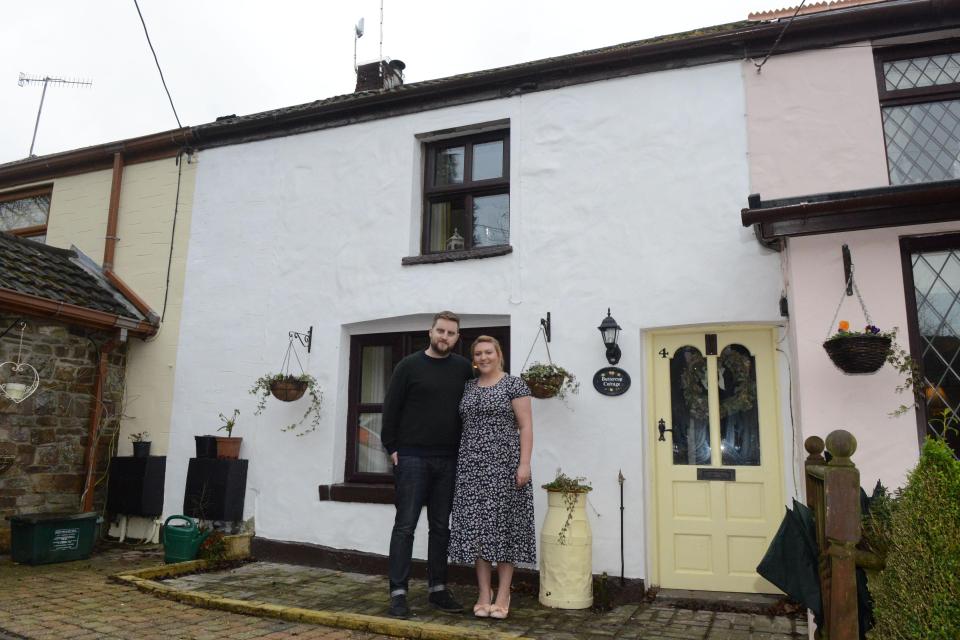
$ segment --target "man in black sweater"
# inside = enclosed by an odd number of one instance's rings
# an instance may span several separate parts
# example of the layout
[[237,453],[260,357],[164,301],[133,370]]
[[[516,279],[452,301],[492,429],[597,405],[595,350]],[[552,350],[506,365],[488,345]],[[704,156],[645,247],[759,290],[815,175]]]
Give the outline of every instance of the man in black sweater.
[[459,337],[459,318],[450,311],[437,313],[429,332],[430,346],[401,360],[393,374],[384,400],[381,439],[394,464],[396,518],[390,541],[389,561],[390,615],[403,618],[411,616],[406,597],[415,529],[423,506],[427,507],[429,531],[428,552],[428,574],[429,600],[432,606],[448,612],[462,612],[463,608],[452,596],[446,586],[450,514],[454,493],[457,457],[461,431],[459,408],[465,382],[472,377],[472,366],[468,360],[451,352]]

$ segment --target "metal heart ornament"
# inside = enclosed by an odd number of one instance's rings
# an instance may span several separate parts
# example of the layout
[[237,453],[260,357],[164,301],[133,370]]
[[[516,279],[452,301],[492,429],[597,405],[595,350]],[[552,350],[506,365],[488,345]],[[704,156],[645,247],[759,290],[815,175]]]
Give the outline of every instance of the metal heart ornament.
[[33,381],[31,384],[18,383],[9,381],[0,385],[0,393],[8,399],[18,404],[31,396],[37,390],[39,383],[39,375],[35,368],[26,363],[3,362],[0,366],[0,375],[2,375],[4,368],[9,365],[12,374],[24,374],[29,375],[32,371]]

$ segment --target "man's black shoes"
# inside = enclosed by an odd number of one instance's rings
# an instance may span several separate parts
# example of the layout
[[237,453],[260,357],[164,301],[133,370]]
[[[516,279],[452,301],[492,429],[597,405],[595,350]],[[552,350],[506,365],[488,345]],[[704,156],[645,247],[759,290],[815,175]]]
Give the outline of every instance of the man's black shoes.
[[406,619],[411,616],[411,612],[407,602],[406,594],[399,594],[391,597],[389,610],[388,612],[391,617]]
[[450,613],[462,613],[464,609],[462,604],[456,601],[448,590],[444,589],[430,593],[429,598],[429,603],[435,608]]

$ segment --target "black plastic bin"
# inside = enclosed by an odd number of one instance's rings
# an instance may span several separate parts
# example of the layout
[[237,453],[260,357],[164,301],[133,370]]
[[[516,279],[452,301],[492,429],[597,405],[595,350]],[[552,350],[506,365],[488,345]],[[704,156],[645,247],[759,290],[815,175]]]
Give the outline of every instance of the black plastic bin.
[[22,515],[9,517],[11,525],[11,555],[14,562],[34,565],[78,560],[87,558],[91,555],[95,539],[99,515],[96,511],[87,513],[45,514]]

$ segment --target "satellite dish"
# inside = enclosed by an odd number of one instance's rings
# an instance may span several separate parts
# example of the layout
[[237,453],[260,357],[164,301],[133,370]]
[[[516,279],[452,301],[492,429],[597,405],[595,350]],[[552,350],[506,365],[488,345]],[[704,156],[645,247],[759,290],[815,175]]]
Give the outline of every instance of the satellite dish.
[[364,31],[364,20],[362,17],[355,26],[355,34],[357,38],[363,37]]

